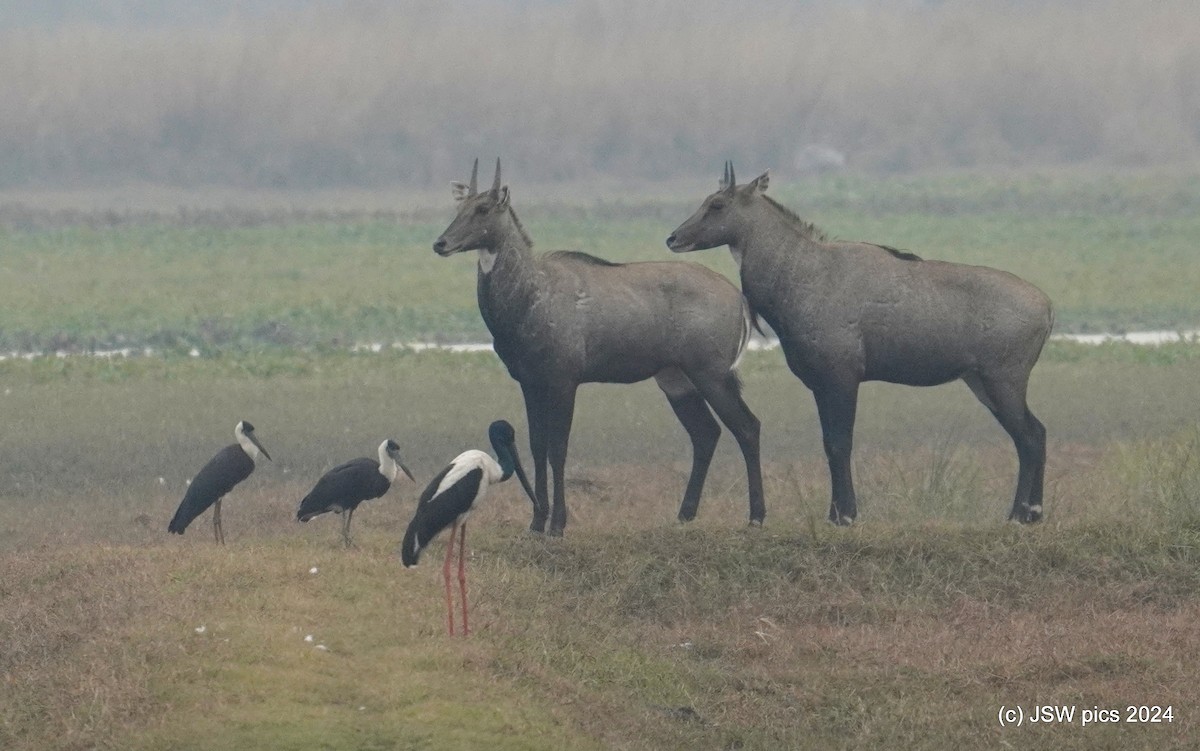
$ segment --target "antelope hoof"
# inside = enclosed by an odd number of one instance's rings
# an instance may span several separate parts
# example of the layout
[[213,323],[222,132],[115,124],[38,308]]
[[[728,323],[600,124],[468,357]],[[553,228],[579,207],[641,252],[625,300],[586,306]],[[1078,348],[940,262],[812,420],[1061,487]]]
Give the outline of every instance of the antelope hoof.
[[696,515],[694,511],[689,513],[682,511],[678,515],[678,520],[681,524],[685,524],[694,520]]
[[547,532],[548,536],[553,537],[563,537],[564,533],[564,529],[561,527],[553,527]]
[[856,517],[850,516],[843,516],[839,515],[836,519],[831,519],[830,521],[834,526],[843,527],[849,527],[853,525]]
[[1030,506],[1022,503],[1018,509],[1014,509],[1010,516],[1010,520],[1015,520],[1023,524],[1031,524],[1040,522],[1043,517],[1043,510],[1041,504]]
[[764,521],[763,519],[750,519],[748,523],[748,528],[753,529],[760,529],[763,527]]

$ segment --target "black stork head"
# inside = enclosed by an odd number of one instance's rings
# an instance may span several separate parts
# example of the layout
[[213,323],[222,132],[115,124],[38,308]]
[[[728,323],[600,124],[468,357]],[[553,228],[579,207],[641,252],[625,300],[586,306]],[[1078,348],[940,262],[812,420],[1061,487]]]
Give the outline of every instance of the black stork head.
[[501,480],[507,480],[515,473],[527,495],[536,508],[537,504],[535,494],[520,463],[515,440],[515,432],[511,424],[504,420],[497,420],[490,425],[488,430],[489,438],[497,455],[497,459],[503,473]]
[[399,446],[393,439],[387,439],[381,447],[380,456],[381,464],[384,456],[390,457],[394,461],[396,465],[411,481],[415,482],[415,479],[407,467],[403,463],[399,451]]
[[492,448],[496,450],[496,460],[500,466],[500,470],[504,473],[500,480],[507,480],[515,473],[534,507],[539,505],[528,478],[521,467],[521,457],[517,452],[517,435],[508,420],[498,420],[487,427],[487,438],[492,440]]
[[254,433],[255,428],[249,421],[241,420],[235,428],[235,436],[238,442],[252,459],[256,453],[247,446],[247,442],[264,455],[269,461],[271,459],[270,455],[258,440]]

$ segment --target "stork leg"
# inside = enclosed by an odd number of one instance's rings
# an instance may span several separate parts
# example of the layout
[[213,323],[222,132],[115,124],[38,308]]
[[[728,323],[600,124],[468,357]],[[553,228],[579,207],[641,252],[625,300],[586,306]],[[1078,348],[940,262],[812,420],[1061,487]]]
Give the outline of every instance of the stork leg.
[[225,543],[223,535],[223,530],[221,522],[221,499],[219,499],[215,502],[214,509],[214,514],[213,518],[214,524],[214,533],[216,544],[224,545]]
[[459,554],[458,577],[460,588],[462,604],[462,616],[463,636],[469,635],[468,618],[468,601],[465,568],[465,543],[466,523],[462,522],[461,527],[459,546]]
[[353,513],[353,509],[350,509],[344,513],[342,534],[345,547],[349,549],[352,545],[351,539],[349,533],[350,524]]
[[453,604],[451,586],[451,579],[450,568],[455,538],[458,528],[458,523],[456,520],[449,536],[443,568],[443,574],[447,612],[448,633],[453,637],[454,631]]

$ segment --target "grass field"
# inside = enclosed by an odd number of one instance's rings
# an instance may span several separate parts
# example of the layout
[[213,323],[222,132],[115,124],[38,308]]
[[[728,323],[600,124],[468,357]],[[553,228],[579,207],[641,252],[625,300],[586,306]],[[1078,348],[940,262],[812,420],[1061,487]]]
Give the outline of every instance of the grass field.
[[[362,340],[487,340],[475,306],[474,264],[465,257],[438,259],[430,246],[454,215],[448,189],[441,204],[394,208],[393,214],[336,215],[326,219],[247,208],[196,214],[99,214],[100,226],[80,226],[89,216],[9,212],[0,240],[0,349],[73,349],[131,344],[212,351],[265,345],[337,345]],[[1200,289],[1200,256],[1193,251],[1200,232],[1200,179],[1181,175],[1032,175],[970,178],[961,175],[877,181],[844,177],[781,185],[771,193],[833,236],[887,243],[928,257],[997,266],[1032,280],[1054,299],[1059,331],[1197,327],[1200,321],[1194,290]],[[668,197],[642,192],[626,199],[577,203],[531,187],[529,200],[516,175],[513,203],[540,249],[577,248],[620,261],[671,259],[664,240],[715,186],[715,181],[674,188]],[[732,277],[736,272],[726,251],[716,250],[690,256]]]
[[[520,393],[491,354],[351,353],[337,343],[377,337],[476,336],[470,260],[441,261],[426,250],[441,220],[353,220],[224,227],[142,219],[108,228],[7,229],[0,300],[7,346],[43,346],[56,335],[82,342],[116,332],[160,347],[161,357],[7,359],[0,369],[0,749],[356,749],[1195,748],[1200,664],[1200,347],[1050,344],[1034,373],[1029,401],[1050,431],[1046,522],[1030,529],[1006,525],[1016,457],[1006,436],[961,384],[920,390],[871,383],[863,388],[855,462],[862,523],[846,531],[825,525],[828,486],[812,400],[774,352],[750,353],[741,368],[747,402],[762,418],[768,518],[763,530],[746,529],[745,473],[732,440],[723,437],[696,522],[683,528],[673,521],[690,464],[685,438],[653,384],[583,388],[568,466],[571,519],[565,539],[528,535],[529,506],[514,486],[500,486],[470,524],[473,637],[445,637],[437,542],[417,570],[403,571],[394,553],[420,487],[405,482],[355,515],[356,549],[341,549],[335,518],[295,523],[295,505],[320,472],[393,436],[420,482],[463,448],[484,446],[487,421],[506,416],[525,438]],[[1051,291],[1068,326],[1197,325],[1195,262],[1188,254],[1196,181],[1120,178],[1108,199],[1104,179],[1079,177],[969,180],[952,176],[873,190],[848,182],[782,186],[782,199],[834,233],[891,242],[936,257],[955,246],[960,258],[1013,268]],[[525,223],[543,248],[575,244],[617,257],[651,257],[659,248],[641,238],[674,228],[675,204],[649,201],[624,207],[535,205]],[[272,456],[225,503],[226,548],[214,547],[207,514],[179,539],[163,531],[192,473],[230,437],[237,419],[251,419]],[[1076,707],[1074,721],[1000,727],[1001,708]],[[1170,722],[1126,722],[1127,706],[1171,706]],[[289,340],[255,330],[265,321],[298,321]],[[1119,722],[1082,724],[1082,709],[1116,709]],[[224,321],[226,335],[202,339],[208,319]],[[201,343],[201,358],[179,352]]]

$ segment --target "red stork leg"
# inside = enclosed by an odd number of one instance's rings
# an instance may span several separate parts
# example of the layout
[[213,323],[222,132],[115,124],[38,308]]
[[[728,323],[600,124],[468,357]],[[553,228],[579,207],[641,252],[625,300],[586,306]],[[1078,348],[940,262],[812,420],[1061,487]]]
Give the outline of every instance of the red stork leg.
[[465,541],[466,523],[462,522],[461,529],[459,547],[459,556],[458,577],[460,588],[462,603],[462,612],[463,636],[469,635],[468,618],[468,601],[465,568]]
[[451,586],[451,577],[450,570],[452,554],[454,546],[455,537],[458,527],[458,523],[456,520],[449,536],[443,568],[443,575],[445,590],[445,596],[447,611],[448,633],[453,637],[454,629],[453,604]]

